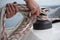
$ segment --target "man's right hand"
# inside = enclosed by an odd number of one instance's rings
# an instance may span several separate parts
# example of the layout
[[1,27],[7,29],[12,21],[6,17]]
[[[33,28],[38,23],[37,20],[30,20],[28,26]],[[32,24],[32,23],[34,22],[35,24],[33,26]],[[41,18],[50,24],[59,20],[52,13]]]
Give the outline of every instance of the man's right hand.
[[25,0],[26,3],[28,8],[29,8],[31,15],[31,16],[35,17],[33,16],[39,16],[39,15],[41,11],[41,10],[38,4],[33,0]]
[[12,3],[8,3],[7,5],[6,3],[6,9],[5,14],[6,12],[6,18],[10,18],[16,14],[19,10],[19,8],[18,8],[16,3],[10,4]]

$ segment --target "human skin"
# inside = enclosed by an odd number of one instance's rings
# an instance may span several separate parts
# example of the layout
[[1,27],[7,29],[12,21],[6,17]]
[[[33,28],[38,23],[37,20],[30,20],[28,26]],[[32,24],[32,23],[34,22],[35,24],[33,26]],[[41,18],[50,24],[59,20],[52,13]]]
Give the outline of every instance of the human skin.
[[[31,16],[34,16],[32,17],[37,16],[40,14],[40,8],[38,4],[33,0],[23,0],[25,1],[28,8],[29,8],[29,12],[31,13]],[[10,18],[16,14],[19,10],[19,8],[15,5],[17,5],[16,1],[15,3],[8,3],[6,6],[6,10],[5,14],[6,12],[6,17],[9,18]]]

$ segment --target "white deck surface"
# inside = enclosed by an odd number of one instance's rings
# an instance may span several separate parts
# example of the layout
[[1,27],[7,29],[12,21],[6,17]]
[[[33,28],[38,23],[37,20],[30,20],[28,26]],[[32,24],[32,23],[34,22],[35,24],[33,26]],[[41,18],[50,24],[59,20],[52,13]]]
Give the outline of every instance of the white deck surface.
[[33,30],[31,27],[31,30],[29,34],[28,33],[26,37],[25,35],[25,39],[22,40],[60,40],[60,23],[57,23],[52,25],[54,26],[50,29],[46,30]]

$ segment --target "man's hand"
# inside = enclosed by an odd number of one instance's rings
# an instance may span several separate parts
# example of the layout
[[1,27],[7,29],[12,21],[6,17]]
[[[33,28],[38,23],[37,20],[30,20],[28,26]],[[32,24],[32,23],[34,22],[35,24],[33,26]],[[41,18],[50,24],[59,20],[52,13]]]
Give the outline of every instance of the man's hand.
[[6,13],[5,11],[6,15],[6,18],[10,18],[14,15],[19,11],[18,6],[17,8],[16,3],[10,4],[12,3],[8,3],[7,5],[6,3]]
[[38,4],[33,0],[25,0],[26,3],[28,8],[30,9],[30,12],[32,16],[38,16],[40,13],[40,8]]

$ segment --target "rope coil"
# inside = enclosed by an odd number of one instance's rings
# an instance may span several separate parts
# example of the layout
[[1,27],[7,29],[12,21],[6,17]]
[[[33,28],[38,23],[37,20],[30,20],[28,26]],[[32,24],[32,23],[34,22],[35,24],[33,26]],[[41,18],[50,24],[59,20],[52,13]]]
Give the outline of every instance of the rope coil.
[[[22,28],[19,28],[12,33],[9,37],[7,37],[7,33],[5,31],[6,29],[4,25],[5,25],[4,19],[6,18],[5,9],[5,8],[2,9],[1,18],[1,25],[2,29],[1,33],[3,37],[3,40],[8,40],[6,39],[11,40],[15,39],[14,38],[18,40],[19,39],[17,38],[22,39],[23,35],[25,35],[30,29],[28,28],[31,28],[32,23],[31,22],[31,18],[26,18],[29,19],[25,22],[26,23],[21,25],[21,27],[24,29],[20,30]],[[19,23],[16,25],[17,26]],[[18,37],[15,36],[20,36]],[[4,34],[5,34],[5,35],[4,36]]]

